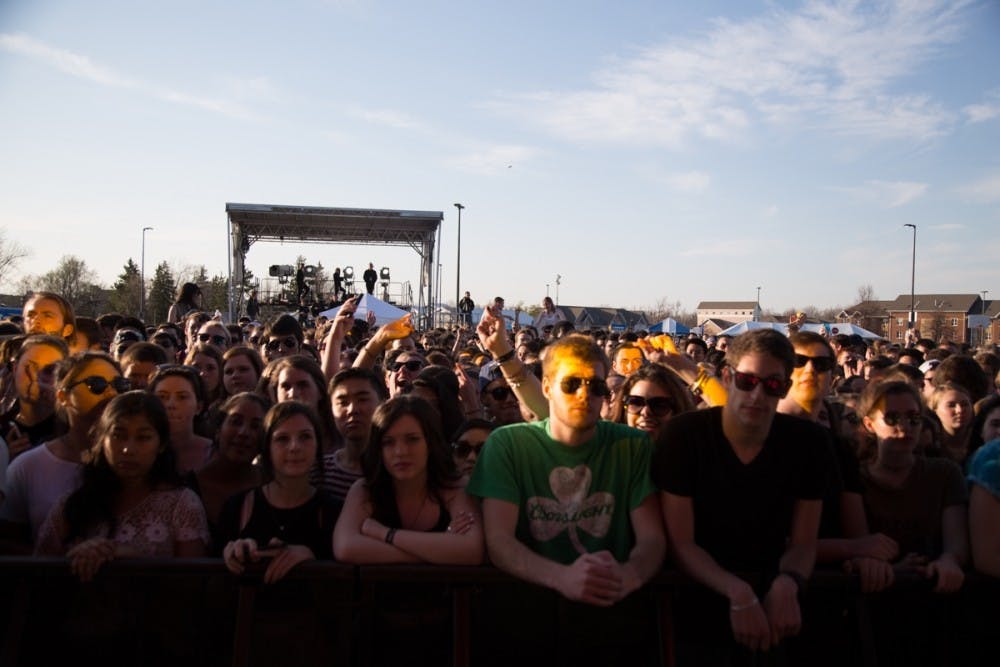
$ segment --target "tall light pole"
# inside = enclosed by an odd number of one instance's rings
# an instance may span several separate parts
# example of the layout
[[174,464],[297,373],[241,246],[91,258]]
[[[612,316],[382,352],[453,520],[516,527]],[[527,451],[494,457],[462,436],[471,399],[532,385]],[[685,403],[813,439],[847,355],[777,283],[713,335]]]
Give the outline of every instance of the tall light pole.
[[140,299],[139,318],[145,322],[145,286],[144,275],[145,253],[145,246],[146,232],[154,229],[148,226],[142,228],[141,258],[140,275]]
[[760,305],[760,296],[761,286],[757,286],[756,289],[757,293],[756,302],[756,309],[754,315],[754,321],[757,321],[759,319]]
[[465,207],[460,203],[454,203],[454,205],[458,211],[457,234],[457,249],[456,272],[456,298],[455,302],[456,312],[460,298],[460,275],[461,253],[461,219],[462,211]]
[[559,288],[561,284],[561,275],[557,274],[555,282],[556,286],[556,305],[559,305]]
[[915,253],[916,233],[917,229],[916,224],[906,223],[902,226],[912,228],[912,233],[913,237],[912,246],[911,275],[911,304],[909,320],[909,327],[912,328],[915,324]]

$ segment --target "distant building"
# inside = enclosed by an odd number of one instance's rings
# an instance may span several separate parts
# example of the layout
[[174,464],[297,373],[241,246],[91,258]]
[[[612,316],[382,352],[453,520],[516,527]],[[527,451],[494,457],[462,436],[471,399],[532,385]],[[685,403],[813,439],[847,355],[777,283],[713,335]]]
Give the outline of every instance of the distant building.
[[[995,308],[984,307],[984,302],[978,294],[918,294],[912,297],[919,336],[939,341],[949,340],[958,343],[978,343],[981,336],[996,342],[998,332],[995,328],[997,321]],[[886,337],[892,342],[903,342],[910,315],[911,299],[910,294],[902,294],[887,305],[888,324]],[[994,313],[992,320],[986,321],[990,326],[978,326],[983,314],[989,315],[990,311]],[[973,336],[973,323],[977,324],[975,340]]]
[[708,320],[720,320],[735,324],[747,321],[760,321],[761,311],[758,303],[750,301],[732,301],[710,302],[706,301],[698,304],[697,309],[697,320],[700,327]]
[[564,312],[577,330],[600,329],[612,331],[636,331],[647,329],[650,324],[644,313],[620,308],[585,306],[568,306],[561,304],[557,307]]
[[896,301],[869,300],[861,302],[844,309],[837,316],[837,322],[854,324],[885,338],[889,339],[889,309]]

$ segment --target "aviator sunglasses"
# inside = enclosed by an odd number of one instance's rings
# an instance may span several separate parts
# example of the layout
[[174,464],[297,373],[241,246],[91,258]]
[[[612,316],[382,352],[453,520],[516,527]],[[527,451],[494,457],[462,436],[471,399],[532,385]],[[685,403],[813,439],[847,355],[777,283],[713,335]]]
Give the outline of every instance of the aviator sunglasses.
[[635,395],[629,395],[624,400],[629,412],[633,414],[638,414],[646,407],[655,416],[660,417],[674,411],[673,403],[670,398],[664,397],[646,397]]
[[206,343],[210,342],[215,345],[220,346],[227,344],[227,340],[224,336],[216,334],[200,333],[198,337],[199,342]]
[[762,378],[754,374],[737,371],[733,371],[734,384],[739,391],[750,392],[759,385],[761,385],[765,394],[772,397],[782,398],[786,393],[789,387],[790,381],[778,376],[773,376],[766,378]]
[[815,372],[820,373],[831,371],[835,364],[835,359],[829,356],[811,356],[795,354],[794,367],[799,368],[805,367],[811,360]]
[[101,395],[106,392],[109,386],[115,389],[116,393],[123,393],[129,390],[130,384],[128,380],[120,376],[114,378],[110,381],[103,377],[99,376],[91,376],[76,381],[67,386],[67,391],[81,384],[86,385],[89,391],[95,395]]
[[566,377],[559,382],[561,390],[565,394],[576,394],[582,386],[586,386],[592,395],[600,397],[605,397],[610,395],[610,389],[604,379],[595,377],[590,378]]
[[285,338],[269,340],[265,345],[265,349],[272,352],[282,348],[287,350],[298,349],[299,346],[298,341],[295,337],[290,336]]

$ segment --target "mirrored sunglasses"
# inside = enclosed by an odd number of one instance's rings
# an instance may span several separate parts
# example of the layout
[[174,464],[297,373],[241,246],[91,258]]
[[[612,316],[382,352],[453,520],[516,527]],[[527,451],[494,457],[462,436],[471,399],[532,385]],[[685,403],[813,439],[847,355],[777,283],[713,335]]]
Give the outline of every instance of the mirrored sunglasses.
[[765,394],[772,397],[782,398],[787,391],[790,382],[784,378],[777,376],[773,376],[766,378],[762,378],[754,374],[735,371],[733,373],[735,387],[740,391],[751,392],[759,385],[761,385]]
[[923,423],[923,417],[918,413],[912,413],[902,414],[891,412],[892,413],[883,414],[881,418],[884,423],[890,427],[903,426],[917,427]]
[[563,393],[568,394],[576,394],[582,386],[586,386],[592,395],[600,397],[605,397],[610,395],[610,390],[605,380],[602,378],[592,377],[594,378],[567,377],[560,380],[560,387]]

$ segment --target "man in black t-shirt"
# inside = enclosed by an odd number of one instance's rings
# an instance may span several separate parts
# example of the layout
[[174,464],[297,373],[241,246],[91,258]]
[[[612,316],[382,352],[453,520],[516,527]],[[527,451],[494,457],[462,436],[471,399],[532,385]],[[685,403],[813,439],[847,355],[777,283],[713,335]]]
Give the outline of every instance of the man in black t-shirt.
[[[680,415],[669,421],[653,459],[652,476],[660,491],[666,525],[679,567],[715,593],[696,594],[680,604],[675,618],[686,627],[678,629],[678,661],[683,663],[685,647],[696,660],[737,660],[750,657],[731,640],[753,651],[767,650],[800,630],[801,620],[798,593],[814,567],[822,500],[827,483],[825,434],[817,424],[776,413],[778,402],[787,392],[794,363],[794,350],[785,335],[772,330],[758,330],[738,337],[729,348],[723,378],[729,396],[724,406]],[[761,577],[757,591],[735,573]]]
[[369,267],[363,274],[363,280],[366,286],[366,291],[369,295],[373,294],[376,283],[378,279],[378,274],[374,268],[373,263],[369,263]]

